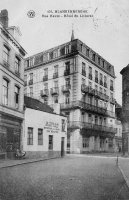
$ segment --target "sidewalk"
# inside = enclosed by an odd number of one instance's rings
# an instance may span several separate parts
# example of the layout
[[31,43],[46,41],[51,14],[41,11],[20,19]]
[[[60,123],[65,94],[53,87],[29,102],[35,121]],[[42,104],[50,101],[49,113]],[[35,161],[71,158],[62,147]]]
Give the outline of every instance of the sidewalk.
[[1,158],[0,163],[0,169],[3,168],[11,167],[24,164],[37,162],[46,160],[55,159],[59,157],[50,157],[48,158],[44,158],[30,159],[25,158],[25,159],[16,160],[6,159],[7,160],[3,159],[3,161]]
[[119,158],[118,165],[121,172],[125,180],[128,187],[129,189],[129,157],[125,158],[121,158],[123,157]]

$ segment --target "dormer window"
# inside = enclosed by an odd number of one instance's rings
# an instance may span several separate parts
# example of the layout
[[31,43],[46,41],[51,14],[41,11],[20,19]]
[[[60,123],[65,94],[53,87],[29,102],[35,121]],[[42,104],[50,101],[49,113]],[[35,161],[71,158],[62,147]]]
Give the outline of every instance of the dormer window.
[[95,53],[93,53],[92,56],[92,60],[95,61]]

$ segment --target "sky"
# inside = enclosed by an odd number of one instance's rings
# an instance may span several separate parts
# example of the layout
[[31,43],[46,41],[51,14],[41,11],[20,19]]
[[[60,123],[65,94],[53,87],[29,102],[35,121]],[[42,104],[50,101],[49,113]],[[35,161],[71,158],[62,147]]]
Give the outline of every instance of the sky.
[[[0,10],[7,9],[9,14],[9,26],[18,26],[22,34],[21,40],[21,44],[28,54],[26,55],[29,56],[41,52],[48,49],[70,41],[71,37],[72,28],[73,26],[75,38],[79,39],[99,54],[114,66],[116,78],[115,81],[115,97],[118,103],[122,104],[122,76],[120,75],[120,71],[129,64],[129,0],[46,0],[0,0]],[[93,17],[81,17],[79,13],[77,17],[64,17],[64,13],[59,15],[63,17],[50,17],[50,11],[52,11],[55,16],[54,10],[62,11],[60,10],[85,10],[87,15],[93,15]],[[29,18],[27,14],[32,9],[35,13],[35,18]],[[48,15],[48,17],[43,17],[44,15]]]

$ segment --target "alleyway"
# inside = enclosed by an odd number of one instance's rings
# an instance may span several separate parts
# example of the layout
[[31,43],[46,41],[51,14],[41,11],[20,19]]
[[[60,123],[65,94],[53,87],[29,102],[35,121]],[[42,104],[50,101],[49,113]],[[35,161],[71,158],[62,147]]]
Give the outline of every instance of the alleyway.
[[11,167],[12,168],[6,168],[0,169],[0,200],[9,200],[7,199],[14,200],[76,200],[125,200],[129,199],[129,191],[121,174],[115,163],[115,158],[95,157],[90,157],[83,155],[79,156],[70,156],[63,158],[56,159],[44,161]]

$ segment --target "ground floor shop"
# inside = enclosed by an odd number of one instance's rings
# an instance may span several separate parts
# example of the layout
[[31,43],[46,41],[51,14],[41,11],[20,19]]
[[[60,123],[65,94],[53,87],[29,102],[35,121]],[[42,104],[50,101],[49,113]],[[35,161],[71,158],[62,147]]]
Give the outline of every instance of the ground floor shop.
[[111,133],[99,132],[100,131],[88,130],[76,129],[74,130],[70,130],[68,131],[67,140],[67,152],[70,153],[78,153],[95,152],[114,152],[115,150],[115,135]]
[[22,127],[22,119],[17,118],[12,116],[10,116],[6,114],[1,114],[0,117],[0,157],[3,158],[8,157],[10,158],[13,154],[17,148],[20,148],[21,137]]

